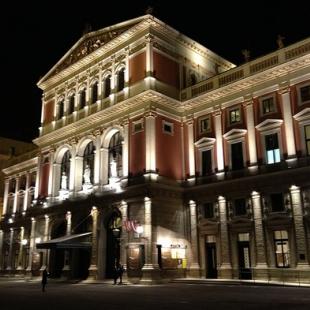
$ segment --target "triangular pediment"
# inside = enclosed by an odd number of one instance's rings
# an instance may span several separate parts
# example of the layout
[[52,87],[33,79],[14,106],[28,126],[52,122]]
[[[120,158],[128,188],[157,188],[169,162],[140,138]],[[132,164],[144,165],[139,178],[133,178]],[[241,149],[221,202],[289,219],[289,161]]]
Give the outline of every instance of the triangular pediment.
[[300,112],[293,116],[297,121],[303,121],[310,120],[310,108],[306,108],[304,109]]
[[213,138],[204,137],[200,139],[194,143],[196,147],[200,148],[203,147],[209,146],[214,144],[216,140],[217,139]]
[[84,34],[72,47],[56,64],[39,82],[38,84],[40,84],[62,71],[78,62],[82,59],[107,45],[110,42],[128,30],[133,27],[146,18],[146,15],[138,18],[134,19],[95,31]]
[[226,139],[226,140],[238,138],[243,137],[247,132],[247,130],[245,129],[233,129],[229,131],[222,136]]
[[256,126],[256,129],[260,130],[258,131],[263,131],[280,127],[282,125],[283,121],[282,119],[267,119],[265,120]]

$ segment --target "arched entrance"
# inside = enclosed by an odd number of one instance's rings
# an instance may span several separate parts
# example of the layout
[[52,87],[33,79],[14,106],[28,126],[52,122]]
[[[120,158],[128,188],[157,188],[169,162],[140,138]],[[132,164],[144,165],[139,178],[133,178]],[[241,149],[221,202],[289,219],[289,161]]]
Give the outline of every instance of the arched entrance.
[[[49,272],[51,278],[58,278],[61,276],[62,270],[64,266],[64,249],[60,249],[52,248],[50,249]],[[55,238],[63,237],[66,233],[66,222],[63,221],[52,229],[51,234],[51,239],[57,239]]]
[[115,209],[109,217],[108,217],[106,226],[107,230],[107,236],[106,259],[106,278],[113,278],[114,266],[120,262],[120,241],[122,226],[122,222],[121,215],[119,211]]

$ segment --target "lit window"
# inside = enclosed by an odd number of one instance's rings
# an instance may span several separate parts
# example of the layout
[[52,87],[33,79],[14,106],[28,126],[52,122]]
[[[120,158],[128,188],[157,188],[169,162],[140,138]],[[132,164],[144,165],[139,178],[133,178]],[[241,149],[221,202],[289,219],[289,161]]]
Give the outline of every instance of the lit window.
[[270,97],[262,100],[262,104],[263,114],[265,114],[275,112],[275,110],[274,97]]
[[310,155],[310,125],[306,125],[308,126],[305,126],[305,139],[306,147],[307,155]]
[[306,103],[304,102],[310,101],[310,85],[305,86],[300,88],[300,93],[301,103]]
[[285,268],[289,267],[290,259],[289,250],[288,235],[287,231],[283,230],[279,231],[275,231],[274,234],[275,250],[276,260],[276,264],[278,268]]
[[202,133],[210,131],[211,127],[210,124],[211,126],[210,122],[211,123],[210,117],[206,117],[208,118],[201,119],[200,122],[200,133]]
[[278,136],[276,132],[275,134],[267,135],[265,137],[266,153],[267,157],[266,160],[267,164],[273,164],[279,162],[280,162],[280,151],[278,141]]
[[168,134],[173,135],[173,123],[168,123],[170,122],[163,121],[162,126],[163,132]]
[[229,111],[230,119],[230,124],[232,124],[237,123],[241,121],[240,113],[240,109],[238,108],[236,109],[234,109]]

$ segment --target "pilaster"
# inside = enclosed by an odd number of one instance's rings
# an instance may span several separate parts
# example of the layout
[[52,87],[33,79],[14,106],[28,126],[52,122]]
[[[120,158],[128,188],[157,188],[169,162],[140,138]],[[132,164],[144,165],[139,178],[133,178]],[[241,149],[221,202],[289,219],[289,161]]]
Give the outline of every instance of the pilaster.
[[98,261],[98,240],[97,236],[98,224],[98,211],[96,207],[92,207],[91,215],[92,217],[92,241],[91,260],[89,270],[89,278],[93,279],[97,279],[98,277],[98,265],[97,267]]
[[218,172],[220,172],[224,170],[224,162],[223,145],[222,126],[222,118],[221,113],[223,113],[219,110],[218,110],[214,112],[215,128],[216,146],[217,164],[217,168]]

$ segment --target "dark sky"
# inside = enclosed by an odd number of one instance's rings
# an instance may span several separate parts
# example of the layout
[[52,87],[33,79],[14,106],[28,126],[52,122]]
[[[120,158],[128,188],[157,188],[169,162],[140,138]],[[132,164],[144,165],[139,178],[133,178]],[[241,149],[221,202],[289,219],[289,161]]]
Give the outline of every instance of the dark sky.
[[266,0],[254,1],[198,1],[194,0],[190,1],[183,0],[175,1],[162,0],[152,1],[135,0],[119,1],[114,0],[60,1],[56,0],[40,1],[28,0],[26,1],[10,1],[6,9],[1,8],[2,59],[2,82],[0,136],[28,141],[38,136],[38,129],[40,125],[41,91],[37,88],[36,83],[67,51],[81,36],[86,23],[91,24],[93,31],[110,25],[143,15],[148,6],[152,6],[154,15],[177,30],[192,38],[216,53],[238,65],[244,61],[240,50],[250,49],[252,59],[277,49],[276,40],[278,33],[285,37],[284,43],[287,45],[310,36],[309,16],[310,6],[307,1],[295,0],[294,2]]

